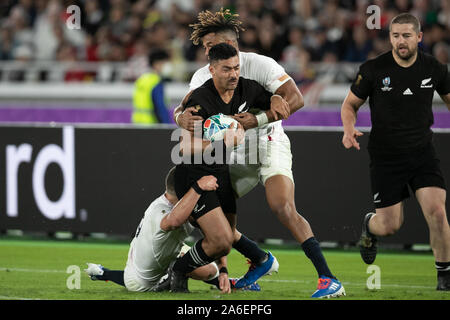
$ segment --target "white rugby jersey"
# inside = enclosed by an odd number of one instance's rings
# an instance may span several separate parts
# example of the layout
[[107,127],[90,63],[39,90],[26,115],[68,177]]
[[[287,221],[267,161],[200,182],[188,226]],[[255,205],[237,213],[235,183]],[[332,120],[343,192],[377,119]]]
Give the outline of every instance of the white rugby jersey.
[[[240,64],[240,76],[249,79],[256,81],[268,91],[274,93],[282,85],[291,79],[282,66],[277,63],[273,58],[258,54],[249,52],[239,52]],[[281,124],[281,120],[267,124],[258,128],[247,130],[246,135],[250,135],[256,133],[252,130],[258,129],[258,135],[260,136],[267,137],[267,132],[273,140],[284,140],[284,131]],[[189,86],[191,91],[195,90],[212,77],[209,68],[209,64],[195,71]]]
[[160,223],[163,217],[169,213],[173,209],[172,205],[163,194],[150,204],[137,230],[137,235],[132,241],[130,246],[128,262],[132,264],[137,274],[141,279],[152,282],[159,280],[159,276],[165,274],[169,263],[175,259],[180,252],[184,240],[191,234],[194,229],[192,225],[187,222],[175,230],[169,231],[165,231],[160,228]]

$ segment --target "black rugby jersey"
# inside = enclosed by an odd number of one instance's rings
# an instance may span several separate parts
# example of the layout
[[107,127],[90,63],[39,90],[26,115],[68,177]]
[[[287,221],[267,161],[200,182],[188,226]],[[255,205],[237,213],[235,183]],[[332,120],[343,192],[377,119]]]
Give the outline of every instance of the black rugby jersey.
[[365,100],[368,96],[371,115],[372,127],[370,135],[368,148],[371,153],[380,154],[388,154],[407,153],[422,148],[431,142],[432,132],[430,128],[433,124],[432,101],[435,89],[441,96],[450,92],[450,76],[446,65],[441,64],[432,56],[419,51],[417,58],[413,65],[407,68],[399,66],[393,58],[392,50],[362,64],[356,77],[351,87],[351,91],[358,97]]
[[[203,117],[203,125],[207,118],[213,115],[221,113],[225,115],[232,115],[249,111],[249,109],[255,109],[266,110],[270,109],[270,98],[273,94],[268,91],[256,81],[240,77],[232,98],[229,103],[225,103],[222,99],[214,84],[213,79],[209,79],[200,87],[194,90],[186,103],[185,108],[192,107],[196,107],[198,115]],[[223,164],[214,164],[210,165],[202,164],[204,166],[215,169],[226,167],[226,159],[224,159]],[[222,141],[214,142],[223,145]]]

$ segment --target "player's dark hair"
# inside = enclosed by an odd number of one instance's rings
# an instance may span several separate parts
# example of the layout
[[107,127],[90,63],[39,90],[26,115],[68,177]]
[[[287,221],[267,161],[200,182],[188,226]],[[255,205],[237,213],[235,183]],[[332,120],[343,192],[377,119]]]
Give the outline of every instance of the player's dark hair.
[[175,171],[176,167],[172,167],[166,176],[165,182],[166,192],[170,194],[171,195],[175,195],[176,197],[175,186]]
[[149,56],[148,58],[148,62],[151,67],[155,62],[166,60],[170,59],[169,58],[169,54],[167,52],[167,51],[161,49],[157,49],[153,51],[152,51]]
[[237,56],[238,53],[236,49],[232,46],[226,43],[222,43],[212,46],[209,51],[208,56],[210,63],[212,63],[216,62],[220,60],[226,60],[232,57]]
[[238,14],[232,14],[230,10],[221,8],[221,10],[217,12],[213,13],[207,10],[203,11],[198,14],[198,23],[188,25],[193,28],[193,31],[190,38],[196,46],[201,43],[201,38],[206,35],[210,33],[219,33],[232,32],[236,37],[236,39],[239,38],[239,32],[246,30],[241,26],[242,22],[237,19]]
[[390,24],[389,29],[391,31],[392,24],[412,24],[413,26],[414,31],[418,34],[420,33],[421,29],[420,22],[417,17],[409,13],[402,13],[393,18]]

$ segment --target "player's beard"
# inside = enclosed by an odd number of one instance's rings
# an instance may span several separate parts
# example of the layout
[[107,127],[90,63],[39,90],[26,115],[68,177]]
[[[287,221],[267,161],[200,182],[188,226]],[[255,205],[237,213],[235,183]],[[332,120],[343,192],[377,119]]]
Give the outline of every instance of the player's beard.
[[[408,46],[397,46],[397,48],[395,50],[396,53],[399,58],[405,61],[409,61],[417,52],[418,49],[417,45],[414,49],[410,50]],[[401,54],[400,51],[403,48],[408,50],[403,54]]]
[[228,89],[232,90],[236,89],[236,88],[238,84],[238,79],[232,78],[234,79],[230,79],[227,84]]

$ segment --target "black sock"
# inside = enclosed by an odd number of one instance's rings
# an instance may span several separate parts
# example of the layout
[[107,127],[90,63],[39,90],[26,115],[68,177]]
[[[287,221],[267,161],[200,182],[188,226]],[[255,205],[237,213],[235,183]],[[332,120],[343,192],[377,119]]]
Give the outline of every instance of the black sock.
[[323,255],[318,241],[313,237],[309,238],[309,239],[302,243],[302,247],[306,255],[312,262],[316,269],[319,276],[324,276],[332,278],[335,278],[329,269],[325,259]]
[[201,245],[203,239],[201,239],[195,243],[191,248],[191,249],[186,252],[181,258],[178,258],[173,267],[174,271],[186,274],[191,272],[195,269],[199,267],[210,263],[214,261],[215,259],[208,256],[204,251]]
[[219,284],[219,278],[218,276],[210,280],[204,280],[204,282],[215,286],[219,289],[220,289]]
[[435,266],[437,270],[438,274],[438,276],[442,276],[449,275],[450,273],[450,262],[435,262]]
[[268,256],[266,252],[259,248],[257,244],[253,241],[249,239],[244,235],[242,234],[240,239],[234,244],[233,243],[233,248],[235,249],[240,253],[257,265],[262,263],[266,261]]
[[104,271],[103,275],[99,276],[96,276],[97,279],[107,281],[111,281],[122,286],[125,286],[124,281],[124,271],[120,270],[114,270],[104,269]]

